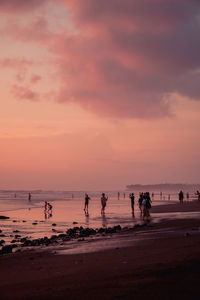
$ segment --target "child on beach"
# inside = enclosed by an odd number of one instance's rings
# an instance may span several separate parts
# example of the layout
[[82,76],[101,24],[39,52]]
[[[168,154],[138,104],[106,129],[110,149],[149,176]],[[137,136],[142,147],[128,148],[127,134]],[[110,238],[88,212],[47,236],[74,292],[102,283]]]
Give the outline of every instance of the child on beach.
[[108,199],[109,198],[105,196],[105,193],[102,193],[101,202],[102,207],[101,212],[102,215],[105,211],[106,203]]

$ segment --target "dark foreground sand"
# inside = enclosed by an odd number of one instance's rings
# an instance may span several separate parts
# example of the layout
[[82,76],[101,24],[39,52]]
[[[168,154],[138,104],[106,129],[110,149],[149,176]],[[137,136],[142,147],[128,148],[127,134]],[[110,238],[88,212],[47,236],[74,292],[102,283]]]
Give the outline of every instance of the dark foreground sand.
[[[47,252],[43,252],[29,251],[7,255],[0,256],[0,300],[12,299],[10,300],[21,299],[104,299],[200,299],[200,220],[196,219],[188,219],[186,220],[167,220],[161,223],[148,226],[144,229],[138,229],[136,236],[141,235],[141,241],[128,247],[122,247],[92,253],[72,255],[57,255]],[[188,208],[191,211],[192,204],[195,211],[200,211],[200,203],[188,204]],[[134,239],[136,232],[129,232],[128,235]],[[175,205],[171,209],[175,209],[180,210],[179,205]],[[148,236],[149,235],[150,239],[142,239],[143,235]],[[170,206],[165,206],[166,210],[170,210]]]

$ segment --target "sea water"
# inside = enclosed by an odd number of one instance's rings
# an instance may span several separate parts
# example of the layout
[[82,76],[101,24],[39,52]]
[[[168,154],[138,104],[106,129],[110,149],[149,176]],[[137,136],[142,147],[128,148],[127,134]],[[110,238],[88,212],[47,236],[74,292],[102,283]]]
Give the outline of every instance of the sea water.
[[[141,222],[140,211],[138,205],[138,200],[139,192],[135,192],[135,208],[134,215],[132,214],[131,203],[129,197],[129,192],[121,190],[119,196],[117,191],[107,191],[105,193],[108,198],[105,214],[101,215],[101,192],[97,191],[87,191],[90,197],[89,206],[89,213],[86,215],[84,211],[84,191],[43,191],[31,191],[31,198],[29,201],[27,191],[0,191],[0,215],[10,217],[6,220],[0,220],[0,228],[2,231],[0,238],[9,243],[14,239],[16,234],[22,237],[35,238],[47,236],[48,237],[54,234],[65,233],[67,229],[77,226],[96,228],[105,227],[111,227],[116,225],[127,226],[132,226],[137,223]],[[163,191],[162,194],[155,192],[152,198],[152,205],[172,204],[178,202],[178,191],[169,193]],[[45,211],[44,206],[45,201],[49,202],[52,206],[52,212]],[[194,199],[191,197],[190,193],[190,199]]]

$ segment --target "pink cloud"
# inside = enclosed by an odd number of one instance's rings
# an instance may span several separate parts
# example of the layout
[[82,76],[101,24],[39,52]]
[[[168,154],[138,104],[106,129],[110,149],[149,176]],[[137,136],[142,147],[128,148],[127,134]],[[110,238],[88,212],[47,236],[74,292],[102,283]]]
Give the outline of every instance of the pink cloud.
[[19,69],[29,66],[30,66],[34,63],[32,61],[28,60],[25,58],[3,58],[5,59],[0,59],[0,66],[3,68],[8,68]]
[[[199,36],[200,24],[199,20],[200,12],[200,3],[195,0],[168,0],[100,0],[57,0],[58,4],[67,6],[70,10],[70,20],[76,29],[52,33],[48,28],[48,22],[44,16],[31,19],[29,26],[23,27],[13,22],[8,22],[5,32],[14,38],[24,42],[35,41],[42,47],[46,47],[50,52],[56,55],[56,62],[54,67],[60,79],[60,91],[57,98],[58,102],[74,102],[89,110],[101,115],[130,118],[140,117],[151,118],[167,116],[171,115],[170,106],[165,97],[174,92],[200,100],[199,72],[195,72],[200,68],[200,43]],[[37,6],[37,0],[31,4]]]
[[30,79],[32,84],[34,84],[41,80],[42,79],[41,76],[37,75],[38,74],[34,74],[30,77],[32,78]]
[[30,21],[26,24],[26,26],[20,24],[17,18],[13,17],[8,19],[4,27],[0,31],[1,35],[4,36],[9,36],[15,39],[16,40],[27,43],[28,42],[35,42],[44,43],[48,40],[49,40],[53,37],[53,33],[51,33],[48,29],[48,23],[45,17],[41,16],[33,16]]
[[76,102],[86,108],[101,114],[125,117],[161,117],[171,114],[169,103],[165,101],[167,95],[176,92],[196,99],[200,99],[200,90],[198,84],[199,75],[190,72],[200,68],[200,42],[198,36],[200,25],[198,18],[200,14],[200,4],[196,1],[185,1],[173,0],[168,1],[160,0],[128,0],[124,1],[118,0],[103,1],[93,0],[70,0],[66,1],[60,1],[71,8],[71,16],[77,30],[76,35],[59,35],[52,49],[60,58],[60,72],[62,80],[62,86],[59,97],[59,101],[71,101]]
[[45,3],[50,1],[48,0],[0,0],[0,12],[9,13],[26,12],[30,11],[29,12],[38,7],[43,5]]
[[39,96],[36,92],[32,91],[29,87],[25,87],[17,85],[13,85],[12,89],[12,93],[14,96],[16,98],[20,100],[29,100],[34,102],[39,100]]

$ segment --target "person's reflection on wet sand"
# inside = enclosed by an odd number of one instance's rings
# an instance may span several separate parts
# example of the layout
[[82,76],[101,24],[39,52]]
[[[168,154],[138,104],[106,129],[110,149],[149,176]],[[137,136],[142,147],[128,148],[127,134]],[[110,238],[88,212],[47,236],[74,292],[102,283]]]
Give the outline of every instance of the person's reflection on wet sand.
[[45,220],[51,218],[52,216],[52,211],[46,210],[44,210],[44,214]]
[[51,204],[46,201],[45,200],[44,211],[44,215],[45,219],[48,219],[52,217],[52,208],[53,208]]
[[104,211],[102,214],[102,227],[107,227],[107,219]]
[[88,228],[89,226],[89,213],[85,213],[85,223]]

